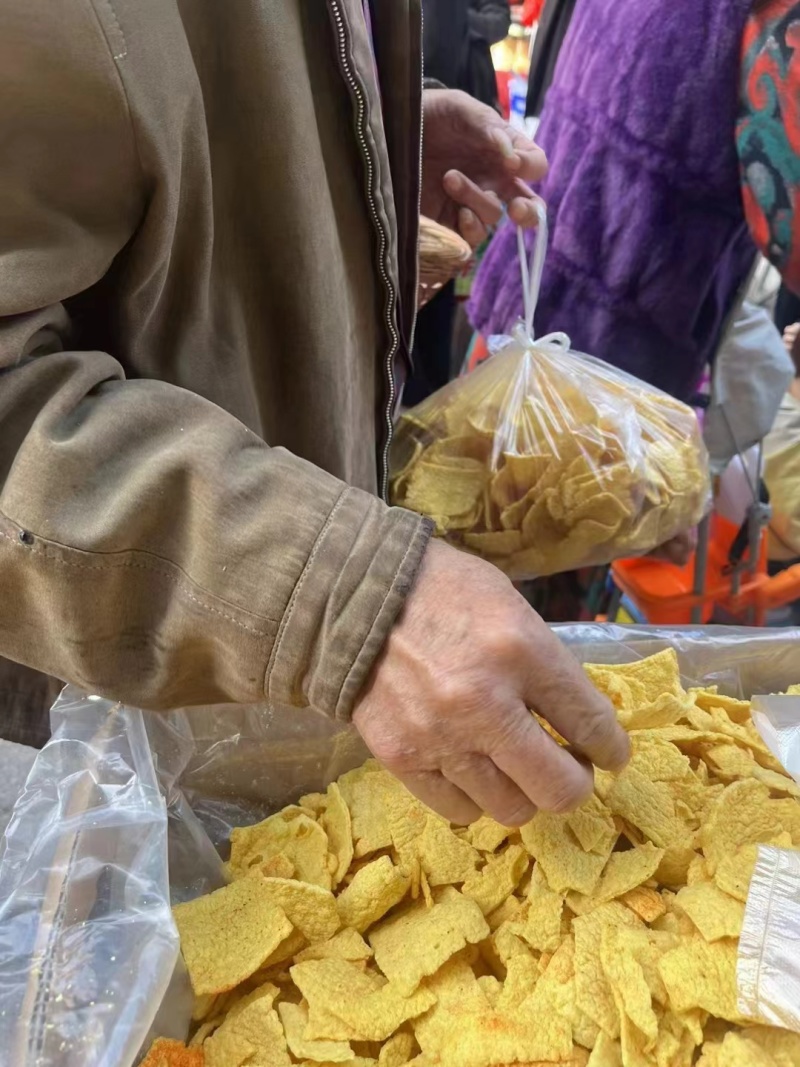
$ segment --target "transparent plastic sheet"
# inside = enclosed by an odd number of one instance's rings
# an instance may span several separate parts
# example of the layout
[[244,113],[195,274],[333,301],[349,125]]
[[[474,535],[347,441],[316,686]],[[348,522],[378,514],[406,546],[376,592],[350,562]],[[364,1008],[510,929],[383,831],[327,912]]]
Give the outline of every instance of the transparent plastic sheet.
[[[67,691],[54,710],[54,738],[39,755],[8,831],[7,851],[0,868],[0,1063],[9,1067],[131,1067],[154,1034],[185,1036],[191,1006],[168,904],[214,889],[221,877],[220,860],[211,840],[224,843],[232,826],[253,822],[308,790],[320,788],[364,759],[366,750],[352,729],[317,716],[284,709],[223,707],[153,716]],[[651,629],[576,624],[555,629],[582,662],[627,663],[672,645],[678,652],[686,684],[716,684],[729,695],[777,692],[800,680],[800,631],[763,631],[710,628]],[[756,1004],[767,1018],[795,1027],[800,983],[800,917],[782,910],[748,905],[747,944],[763,947],[743,960],[743,1011]],[[786,867],[788,853],[770,849],[771,879],[786,885],[785,900],[800,892],[800,873]]]
[[[775,1025],[800,1031],[800,852],[762,846],[751,881],[742,933],[740,939],[738,974],[741,1010],[751,1016],[762,1016]],[[753,705],[753,719],[763,739],[793,778],[800,784],[800,690],[797,695],[757,697]]]
[[391,454],[392,502],[432,517],[439,536],[496,564],[517,581],[646,553],[697,524],[710,505],[711,493],[707,456],[696,415],[689,407],[610,365],[570,350],[569,338],[557,332],[534,341],[531,327],[547,240],[546,219],[542,216],[530,268],[521,247],[521,262],[527,316],[510,337],[491,340],[492,357],[466,377],[458,378],[400,417]]
[[[142,712],[68,692],[53,707],[53,738],[37,757],[6,833],[6,849],[0,869],[0,1063],[10,1066],[109,1067],[132,1063],[158,1006],[167,993],[179,956],[179,945],[169,909],[166,805],[158,784]],[[179,1003],[179,980],[173,987],[173,1003]],[[183,1001],[190,1004],[185,983]]]

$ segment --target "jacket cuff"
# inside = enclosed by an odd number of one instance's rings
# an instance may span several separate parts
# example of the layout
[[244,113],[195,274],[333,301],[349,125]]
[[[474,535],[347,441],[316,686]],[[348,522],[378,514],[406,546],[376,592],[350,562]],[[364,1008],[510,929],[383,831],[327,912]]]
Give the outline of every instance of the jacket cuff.
[[437,79],[426,77],[423,80],[423,90],[432,89],[447,89],[446,85]]
[[349,487],[343,491],[319,535],[285,611],[274,646],[265,681],[265,695],[274,704],[308,707],[340,720],[348,720],[357,697],[411,589],[432,532],[432,522],[412,512],[388,507],[371,495]]

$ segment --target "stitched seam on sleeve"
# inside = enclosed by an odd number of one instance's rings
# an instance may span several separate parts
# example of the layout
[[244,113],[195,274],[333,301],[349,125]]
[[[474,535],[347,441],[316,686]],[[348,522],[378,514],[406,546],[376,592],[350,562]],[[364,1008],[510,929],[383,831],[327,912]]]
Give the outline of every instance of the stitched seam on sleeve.
[[[123,100],[138,167],[140,181],[144,183],[145,168],[142,159],[142,154],[139,136],[126,86],[120,70],[117,64],[120,59],[127,57],[128,53],[125,35],[115,11],[111,4],[111,0],[87,0],[93,10],[94,17],[98,24],[98,28],[115,63],[115,70],[117,82]],[[123,44],[122,52],[113,50],[94,3],[101,3],[106,5],[114,22],[118,28]]]
[[[399,575],[416,543],[416,539],[419,532],[419,527],[414,533],[396,569],[390,585],[386,592],[376,613],[371,626],[363,644],[362,649],[374,632],[388,600],[394,591]],[[336,709],[338,709],[344,687],[349,677],[353,664],[343,679],[336,700]]]
[[321,546],[330,528],[350,489],[345,487],[333,507],[317,538],[295,587],[282,619],[270,659],[267,668],[263,689],[267,693],[269,680],[280,653],[285,635],[300,593]]
[[[0,531],[0,538],[7,541],[14,547],[31,555],[39,556],[48,562],[64,567],[87,571],[103,571],[108,572],[120,569],[144,570],[156,576],[161,577],[174,584],[182,597],[196,604],[204,610],[228,621],[244,631],[258,638],[269,638],[269,633],[250,626],[188,591],[184,586],[182,578],[166,570],[155,567],[149,563],[131,560],[124,560],[113,563],[94,564],[64,560],[48,552],[43,548],[36,545],[30,546],[23,544],[7,533]],[[268,619],[267,621],[275,622],[276,620]]]
[[121,48],[113,54],[114,61],[118,61],[125,58],[128,55],[126,38],[120,22],[112,3],[111,0],[101,0],[107,9],[120,37],[121,43]]

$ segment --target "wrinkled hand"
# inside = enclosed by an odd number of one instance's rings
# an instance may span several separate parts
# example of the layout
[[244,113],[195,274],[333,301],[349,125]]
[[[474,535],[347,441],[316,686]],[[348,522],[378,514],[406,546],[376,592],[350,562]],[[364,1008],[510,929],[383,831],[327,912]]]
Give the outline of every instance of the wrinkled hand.
[[432,89],[424,91],[424,120],[422,214],[459,232],[474,248],[486,238],[488,229],[500,221],[505,206],[512,221],[521,226],[535,226],[537,221],[536,198],[526,183],[539,181],[546,174],[547,164],[544,152],[522,133],[512,128],[497,112],[460,91]]
[[697,546],[697,530],[693,528],[680,533],[648,554],[651,558],[672,563],[677,566],[686,566]]
[[794,349],[798,341],[798,336],[800,336],[800,323],[793,323],[785,328],[783,334],[783,342],[786,349],[790,356],[793,355]]
[[[590,760],[603,769],[620,769],[628,759],[629,745],[610,702],[590,685],[579,665],[497,568],[435,540],[428,548],[417,582],[356,707],[353,720],[372,753],[424,802],[455,823],[466,824],[486,812],[506,826],[526,823],[538,809],[565,811],[585,801],[594,786]],[[570,751],[556,744],[527,710],[534,707],[574,748]]]

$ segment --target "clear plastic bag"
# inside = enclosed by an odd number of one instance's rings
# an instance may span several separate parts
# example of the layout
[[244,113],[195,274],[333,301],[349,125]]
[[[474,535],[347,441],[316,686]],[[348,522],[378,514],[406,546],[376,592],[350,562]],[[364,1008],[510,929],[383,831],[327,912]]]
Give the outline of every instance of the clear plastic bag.
[[[352,727],[288,709],[227,707],[155,716],[67,690],[53,710],[53,738],[39,755],[7,831],[7,849],[0,865],[0,1067],[131,1067],[155,1035],[185,1037],[191,1003],[169,904],[213,890],[221,881],[220,858],[211,841],[225,842],[232,827],[253,822],[309,790],[318,789],[366,758],[365,748]],[[779,691],[800,680],[800,632],[709,629],[652,630],[597,625],[558,627],[557,632],[582,662],[627,663],[672,645],[677,650],[686,684],[715,684],[733,696]],[[763,848],[756,879],[769,893],[751,893],[740,949],[741,1011],[800,1030],[800,873],[797,854]],[[796,728],[784,751],[787,761],[800,759]]]
[[494,563],[514,579],[533,578],[648,552],[697,524],[711,503],[708,461],[696,415],[688,406],[599,360],[572,351],[564,333],[533,340],[531,330],[547,235],[543,215],[529,272],[522,245],[521,262],[527,298],[526,319],[509,338],[492,339],[493,356],[472,373],[454,381],[400,417],[391,456],[393,503],[431,516],[439,536]]

